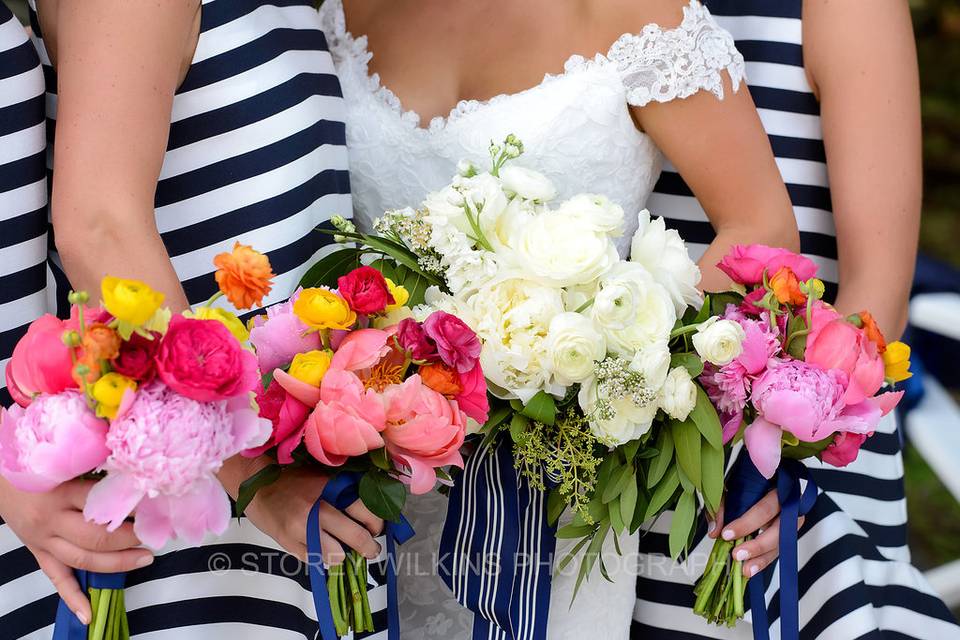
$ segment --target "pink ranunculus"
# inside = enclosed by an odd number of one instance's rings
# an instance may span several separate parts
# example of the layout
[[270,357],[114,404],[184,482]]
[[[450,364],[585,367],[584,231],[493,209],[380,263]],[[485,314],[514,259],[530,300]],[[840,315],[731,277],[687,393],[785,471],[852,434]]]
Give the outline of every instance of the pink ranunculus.
[[878,351],[876,344],[867,337],[864,331],[849,322],[829,306],[822,303],[814,305],[811,330],[807,337],[805,360],[827,369],[837,369],[843,371],[849,379],[845,400],[848,404],[856,404],[877,393],[884,381],[885,369],[882,356]]
[[837,467],[844,467],[856,460],[862,445],[871,434],[862,434],[847,432],[839,432],[834,436],[834,440],[819,454],[822,461]]
[[421,323],[411,318],[406,318],[397,325],[396,337],[401,348],[410,353],[411,359],[430,362],[439,359],[439,354],[437,350],[437,346],[426,333]]
[[264,315],[257,315],[253,321],[253,327],[250,332],[250,342],[254,346],[261,371],[268,371],[289,365],[296,354],[321,349],[321,338],[318,332],[310,330],[293,312],[293,305],[302,290],[298,288],[287,302],[269,307]]
[[244,348],[223,324],[215,320],[188,319],[178,315],[173,318],[156,354],[157,368],[160,379],[173,390],[189,398],[202,402],[218,401],[255,391],[259,381],[256,356]]
[[160,345],[161,334],[154,332],[151,339],[136,333],[132,334],[130,340],[122,342],[119,353],[111,363],[116,372],[134,379],[143,384],[152,381],[156,372],[156,366],[155,357]]
[[468,372],[474,368],[478,361],[482,346],[477,334],[465,323],[457,317],[444,311],[435,311],[423,322],[423,328],[426,334],[436,345],[441,359],[444,363],[462,373]]
[[308,451],[320,462],[329,466],[341,466],[349,457],[362,455],[385,445],[380,433],[385,427],[385,412],[383,398],[373,390],[365,390],[362,382],[357,375],[349,371],[330,368],[321,382],[321,400],[306,421],[304,440]]
[[26,409],[16,404],[9,409],[0,409],[0,474],[15,487],[23,491],[44,492],[95,469],[105,461],[109,453],[106,443],[108,424],[95,416],[88,406],[82,394],[72,389],[53,395],[39,395]]
[[816,276],[817,270],[815,263],[805,257],[784,249],[755,244],[753,245],[734,245],[717,266],[735,282],[749,286],[762,283],[764,270],[771,277],[784,266],[790,268],[800,281],[805,281]]
[[373,329],[359,329],[351,332],[345,336],[337,349],[331,362],[331,369],[339,369],[349,371],[356,371],[371,368],[391,352],[389,340],[391,333],[383,330]]
[[130,514],[135,514],[134,532],[150,548],[159,549],[173,536],[181,537],[190,544],[199,544],[205,532],[222,533],[230,519],[229,503],[215,476],[224,461],[244,450],[262,445],[271,434],[270,421],[259,417],[252,407],[247,394],[212,402],[201,402],[184,396],[157,380],[133,393],[127,392],[107,437],[110,455],[102,466],[108,475],[91,489],[83,511],[87,520],[106,525],[113,532]]
[[7,386],[12,397],[20,406],[27,406],[36,394],[56,394],[67,389],[76,389],[78,385],[72,376],[73,362],[71,356],[71,351],[63,342],[63,334],[72,327],[69,324],[47,313],[31,323],[26,333],[16,345],[11,359],[7,366],[5,374]]
[[311,409],[291,394],[274,378],[266,390],[258,387],[256,399],[261,417],[271,420],[273,431],[267,442],[260,446],[241,452],[246,457],[257,457],[273,447],[277,447],[277,459],[280,464],[289,464],[293,462],[292,453],[300,443],[303,437],[306,419]]
[[359,314],[369,315],[383,312],[389,304],[394,304],[395,300],[390,292],[384,276],[380,271],[370,266],[362,266],[338,278],[338,292],[347,302],[352,310]]
[[414,375],[401,384],[388,387],[384,392],[387,425],[383,434],[387,448],[394,462],[401,466],[405,474],[400,479],[411,486],[411,492],[418,495],[429,492],[436,484],[436,468],[452,465],[462,467],[464,462],[459,451],[466,434],[466,416],[455,401],[451,401],[423,384],[419,375]]
[[739,308],[743,313],[758,316],[765,310],[757,305],[765,296],[767,292],[767,290],[761,287],[753,290],[746,295]]
[[489,416],[489,400],[487,394],[487,387],[482,368],[478,361],[476,366],[468,372],[459,374],[461,392],[454,397],[460,409],[470,418],[482,425],[486,422]]

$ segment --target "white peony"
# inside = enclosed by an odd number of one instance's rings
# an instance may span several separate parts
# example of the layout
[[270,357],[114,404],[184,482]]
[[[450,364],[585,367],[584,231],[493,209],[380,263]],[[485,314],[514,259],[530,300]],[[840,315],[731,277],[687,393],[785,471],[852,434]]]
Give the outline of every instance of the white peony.
[[743,353],[743,343],[746,337],[743,327],[736,321],[712,317],[700,325],[692,340],[695,349],[702,359],[717,366],[723,366],[730,363]]
[[607,338],[609,350],[626,358],[633,358],[636,352],[650,345],[668,340],[677,318],[669,293],[639,264],[630,262],[620,262],[600,278],[598,292],[591,310],[591,315]]
[[532,216],[518,229],[516,239],[512,244],[519,267],[532,277],[558,287],[572,286],[591,282],[612,268],[620,259],[614,244],[607,234],[594,227],[587,226],[579,216],[554,211]]
[[557,192],[553,183],[544,175],[536,171],[510,164],[501,168],[499,172],[504,190],[523,199],[544,202],[551,200],[555,197]]
[[602,195],[586,194],[578,194],[560,205],[558,212],[576,216],[612,237],[618,237],[623,235],[624,219],[624,211],[620,206],[612,202],[606,197]]
[[578,313],[566,312],[555,316],[550,323],[546,341],[546,346],[554,381],[558,384],[566,386],[582,382],[593,374],[595,362],[602,360],[606,354],[605,340],[588,317]]
[[690,257],[684,242],[676,230],[666,228],[663,218],[651,219],[650,214],[646,209],[639,213],[639,227],[632,241],[630,260],[644,266],[651,274],[656,282],[662,285],[670,294],[677,316],[682,316],[688,306],[699,306],[702,302],[702,296],[697,287],[701,277],[700,269]]
[[509,202],[500,214],[495,216],[484,211],[481,212],[479,223],[481,231],[493,250],[502,261],[511,264],[515,262],[514,249],[516,243],[525,224],[537,214],[536,206],[530,202],[515,198]]
[[697,401],[697,388],[686,368],[682,367],[674,367],[668,374],[660,393],[659,406],[671,417],[681,421],[686,420],[690,413],[695,408]]
[[[609,446],[618,446],[637,439],[649,431],[659,408],[656,402],[650,402],[643,405],[636,404],[629,396],[612,400],[599,398],[600,388],[595,377],[591,377],[582,384],[578,397],[578,401],[589,421],[591,432],[603,443]],[[613,415],[602,417],[597,416],[597,405],[602,401],[607,402]]]
[[663,340],[639,349],[631,362],[630,368],[642,374],[647,387],[655,391],[659,390],[663,385],[670,369],[671,355],[667,341]]

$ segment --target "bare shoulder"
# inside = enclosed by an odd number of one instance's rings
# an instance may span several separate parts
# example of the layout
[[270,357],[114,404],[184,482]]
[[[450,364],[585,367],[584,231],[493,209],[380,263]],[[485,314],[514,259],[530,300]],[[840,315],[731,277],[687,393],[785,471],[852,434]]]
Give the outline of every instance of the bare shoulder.
[[643,1],[631,0],[587,0],[595,24],[610,34],[639,33],[648,25],[655,24],[665,29],[675,28],[683,21],[685,9],[690,6],[692,0],[647,0]]

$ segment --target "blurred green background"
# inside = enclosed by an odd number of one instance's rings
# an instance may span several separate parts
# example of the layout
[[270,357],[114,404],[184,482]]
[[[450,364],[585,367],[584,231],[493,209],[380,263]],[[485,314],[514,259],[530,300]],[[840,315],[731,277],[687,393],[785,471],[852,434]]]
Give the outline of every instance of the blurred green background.
[[[918,48],[923,97],[925,189],[921,237],[921,251],[960,267],[960,0],[911,0]],[[960,557],[960,506],[943,487],[916,452],[908,448],[905,454],[906,475],[911,541],[916,563],[922,567],[935,566]],[[6,0],[22,19],[26,17],[26,0]]]

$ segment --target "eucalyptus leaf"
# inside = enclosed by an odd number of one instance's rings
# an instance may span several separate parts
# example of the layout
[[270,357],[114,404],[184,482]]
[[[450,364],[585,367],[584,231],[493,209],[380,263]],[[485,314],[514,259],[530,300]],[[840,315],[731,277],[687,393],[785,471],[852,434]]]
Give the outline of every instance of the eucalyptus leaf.
[[599,527],[597,531],[594,535],[586,551],[575,586],[571,600],[571,604],[576,597],[584,579],[588,576],[601,552],[606,535],[610,528],[610,522],[603,522]]
[[689,418],[682,422],[674,420],[670,422],[670,426],[674,441],[677,461],[685,474],[696,487],[700,489],[701,483],[700,453],[701,449],[701,435],[693,421]]
[[529,427],[529,422],[527,418],[519,414],[514,414],[511,418],[509,429],[511,438],[514,443],[521,443],[526,434]]
[[668,540],[670,555],[675,561],[687,547],[696,513],[696,505],[695,494],[691,492],[684,492],[680,497],[672,519]]
[[585,537],[577,543],[563,558],[557,565],[555,569],[555,574],[557,575],[561,574],[577,555],[583,547],[591,541],[591,537]]
[[608,505],[608,511],[610,518],[611,525],[616,535],[622,533],[625,527],[624,521],[622,517],[622,512],[620,507],[619,500],[615,499]]
[[613,471],[610,481],[606,485],[601,497],[603,503],[609,503],[621,494],[629,481],[636,483],[633,465],[625,465],[617,468]]
[[647,488],[651,489],[659,483],[666,473],[674,457],[674,446],[673,437],[670,429],[665,427],[661,429],[655,446],[659,450],[659,454],[652,462],[650,466],[647,478]]
[[620,505],[621,519],[625,522],[632,522],[637,505],[638,491],[637,479],[635,474],[631,473],[628,480],[620,493]]
[[234,513],[237,518],[244,514],[245,510],[260,489],[271,484],[279,479],[282,472],[281,464],[271,463],[266,466],[241,483],[238,490],[238,496],[234,506]]
[[723,430],[716,410],[706,393],[701,386],[697,385],[697,402],[689,417],[694,423],[699,431],[712,447],[719,450],[723,448]]
[[724,485],[724,452],[714,448],[704,439],[701,446],[701,466],[702,470],[701,477],[702,484],[701,489],[708,510],[712,513],[717,513],[722,496]]
[[547,499],[547,517],[550,524],[555,525],[566,508],[567,502],[562,493],[557,489],[552,489],[549,493]]
[[710,294],[710,315],[721,315],[725,312],[728,305],[731,304],[739,306],[744,301],[744,296],[737,292],[731,290],[726,292],[715,292]]
[[659,515],[663,508],[674,495],[680,483],[678,467],[674,465],[668,471],[661,482],[657,484],[649,501],[644,520],[648,520],[653,517]]
[[595,529],[595,525],[578,525],[570,524],[558,529],[555,535],[558,539],[574,539],[590,535]]

